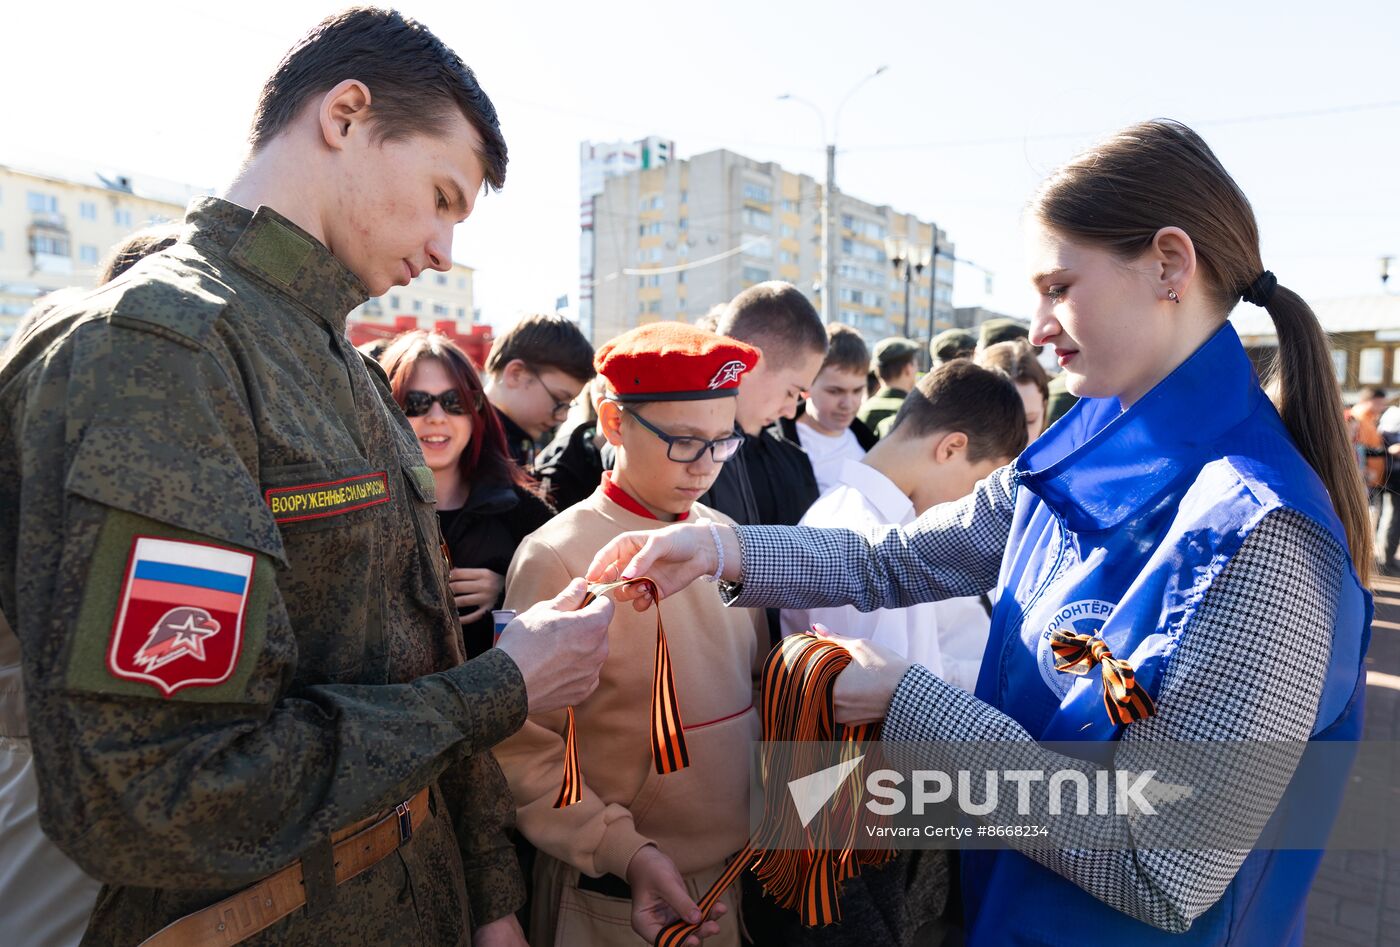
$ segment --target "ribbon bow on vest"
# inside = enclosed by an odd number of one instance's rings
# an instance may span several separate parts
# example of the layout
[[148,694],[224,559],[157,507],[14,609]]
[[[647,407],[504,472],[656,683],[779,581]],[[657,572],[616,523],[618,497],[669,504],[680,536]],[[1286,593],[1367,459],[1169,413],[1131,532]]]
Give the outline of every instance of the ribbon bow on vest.
[[[760,829],[698,902],[702,922],[727,888],[750,866],[764,889],[780,906],[797,911],[806,926],[826,925],[840,920],[839,895],[841,883],[858,874],[861,864],[882,865],[894,857],[890,850],[855,849],[859,835],[861,772],[854,768],[832,798],[805,827],[786,792],[790,780],[808,775],[828,761],[819,761],[816,743],[838,741],[848,745],[843,755],[852,760],[866,751],[866,744],[879,738],[880,723],[844,727],[834,721],[833,687],[837,676],[852,660],[850,653],[835,643],[806,633],[784,638],[769,655],[764,666],[760,701],[764,740],[771,743],[814,744],[810,755],[782,748],[764,757],[764,784],[769,787]],[[659,947],[678,947],[701,926],[678,920],[662,930],[655,943]]]
[[1101,667],[1104,705],[1110,719],[1117,725],[1124,725],[1155,714],[1155,704],[1144,688],[1136,682],[1133,668],[1127,661],[1113,656],[1106,642],[1100,637],[1055,629],[1051,634],[1050,640],[1055,659],[1055,670],[1077,675],[1087,675],[1096,664]]
[[[629,580],[591,586],[584,598],[583,605],[614,589],[635,584],[649,585],[657,616],[657,639],[652,682],[650,735],[654,767],[657,774],[664,775],[689,767],[688,751],[678,705],[673,673],[660,612],[660,596],[658,588],[650,578],[640,577]],[[565,769],[560,791],[552,807],[560,808],[575,804],[582,799],[582,781],[577,748],[574,708],[569,706],[566,710],[565,729]]]

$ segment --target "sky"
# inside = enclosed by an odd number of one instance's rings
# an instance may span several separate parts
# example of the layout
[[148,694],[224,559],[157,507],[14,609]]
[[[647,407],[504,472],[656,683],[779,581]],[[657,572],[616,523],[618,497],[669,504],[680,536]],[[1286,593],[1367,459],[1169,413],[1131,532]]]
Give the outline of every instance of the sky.
[[[1039,181],[1059,164],[1117,127],[1158,115],[1186,121],[1203,134],[1251,200],[1259,219],[1265,264],[1286,285],[1313,299],[1378,293],[1380,256],[1400,254],[1400,3],[1177,1],[1170,4],[1061,2],[952,3],[903,0],[874,4],[822,0],[478,3],[411,0],[400,6],[462,54],[498,107],[511,154],[506,188],[482,198],[454,238],[453,258],[476,268],[476,300],[485,321],[503,327],[524,311],[552,309],[558,295],[578,296],[578,142],[660,135],[674,140],[680,157],[722,147],[824,178],[823,131],[815,110],[777,97],[787,92],[816,104],[837,141],[837,187],[856,196],[938,221],[968,264],[956,269],[954,301],[1027,317],[1036,303],[1025,276],[1020,212]],[[0,155],[81,160],[219,189],[227,184],[244,154],[248,124],[260,85],[296,38],[339,4],[291,0],[240,0],[239,4],[152,0],[119,6],[82,3],[10,5],[0,37]],[[849,90],[880,66],[889,67],[847,99],[833,132],[833,111]]]

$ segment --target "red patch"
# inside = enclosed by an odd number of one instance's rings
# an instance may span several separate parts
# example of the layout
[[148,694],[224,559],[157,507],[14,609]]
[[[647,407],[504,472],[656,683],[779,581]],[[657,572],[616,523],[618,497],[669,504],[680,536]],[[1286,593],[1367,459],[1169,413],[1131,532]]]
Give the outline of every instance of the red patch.
[[213,686],[231,678],[242,650],[244,621],[256,560],[252,554],[231,548],[152,537],[136,537],[132,547],[120,593],[107,658],[108,669],[114,676],[153,684],[166,698],[187,686]]

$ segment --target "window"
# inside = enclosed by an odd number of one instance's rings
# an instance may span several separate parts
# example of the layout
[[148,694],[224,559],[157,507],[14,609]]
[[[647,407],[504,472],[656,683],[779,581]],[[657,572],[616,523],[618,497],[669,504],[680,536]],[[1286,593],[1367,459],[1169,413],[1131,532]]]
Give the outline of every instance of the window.
[[96,265],[98,261],[98,248],[94,245],[89,244],[80,246],[80,261],[86,265]]
[[742,243],[745,247],[745,253],[751,256],[772,259],[772,246],[769,239],[754,234],[745,234],[742,239]]
[[742,211],[742,221],[745,226],[767,231],[772,229],[772,219],[769,213],[746,207]]
[[800,201],[789,199],[783,199],[781,202],[781,210],[785,212],[794,213],[798,212],[800,204]]
[[1384,349],[1377,347],[1361,349],[1359,353],[1358,384],[1380,384],[1383,380],[1383,369]]
[[772,197],[771,188],[766,185],[752,182],[745,182],[742,190],[743,200],[758,203],[771,203]]
[[400,307],[400,297],[397,295],[391,295],[389,298],[389,307],[396,309]]
[[444,287],[448,285],[448,278],[446,274],[438,273],[435,277],[436,284]]
[[422,311],[422,300],[413,300],[412,307],[414,313]]
[[115,225],[128,228],[132,226],[132,216],[131,211],[117,207],[114,211],[114,221]]
[[684,270],[676,272],[677,282],[678,285],[685,285],[685,272]]
[[449,307],[445,304],[435,303],[433,306],[433,316],[444,317],[450,316],[451,312]]
[[655,194],[642,197],[639,205],[641,210],[652,210],[661,209],[664,203],[663,198],[660,194]]
[[796,263],[798,259],[797,254],[787,250],[781,250],[778,255],[780,263],[789,264]]
[[639,236],[641,237],[662,235],[663,229],[663,224],[659,221],[639,225]]
[[79,207],[80,217],[85,220],[94,221],[97,219],[97,207],[95,202],[89,201],[81,201]]
[[458,278],[458,289],[464,291],[467,289],[467,279],[464,275]]
[[683,231],[688,228],[688,217],[680,217],[678,221],[677,228]]
[[657,299],[655,300],[651,300],[647,305],[647,312],[653,314],[661,312],[661,301]]
[[680,194],[679,203],[684,204],[688,202],[688,189],[681,189]]
[[742,279],[747,282],[758,283],[770,280],[770,272],[766,269],[760,267],[750,266],[744,266],[742,272]]
[[33,213],[58,213],[57,196],[38,192],[29,191],[27,195],[27,202],[28,210]]
[[792,238],[796,236],[796,229],[788,224],[782,224],[780,227],[780,236],[784,238]]
[[59,236],[36,234],[31,239],[31,252],[37,255],[42,254],[67,257],[70,253],[70,247],[67,239]]
[[460,320],[466,318],[466,312],[465,307],[458,306],[456,311],[457,317]]

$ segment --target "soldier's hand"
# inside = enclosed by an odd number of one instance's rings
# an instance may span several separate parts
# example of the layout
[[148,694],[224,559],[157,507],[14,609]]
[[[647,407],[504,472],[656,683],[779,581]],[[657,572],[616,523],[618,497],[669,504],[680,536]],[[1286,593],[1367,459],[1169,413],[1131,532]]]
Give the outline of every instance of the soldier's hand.
[[[635,932],[648,943],[654,943],[657,936],[664,927],[679,919],[694,923],[700,919],[700,910],[688,893],[681,875],[672,861],[654,845],[648,843],[634,854],[626,870],[626,879],[632,891],[632,926]],[[701,939],[719,934],[718,918],[724,915],[727,906],[717,902],[698,931],[685,940],[683,947],[699,947]]]
[[[714,539],[708,524],[677,524],[660,530],[623,533],[611,541],[592,559],[587,578],[592,582],[608,582],[645,576],[655,581],[663,598],[687,587],[699,578],[714,573],[717,561]],[[741,576],[741,554],[736,533],[728,526],[718,526],[717,531],[724,549],[725,562],[722,577],[735,582]],[[621,602],[630,600],[639,612],[651,605],[651,595],[645,586],[638,585],[610,592]]]
[[475,622],[491,610],[499,599],[505,580],[503,575],[484,568],[453,568],[449,573],[449,586],[453,596],[455,606],[459,608],[470,607],[472,611],[460,617],[460,622],[465,625]]
[[602,664],[608,653],[607,631],[613,614],[613,604],[607,596],[601,596],[580,608],[588,588],[583,579],[575,579],[551,601],[537,604],[521,614],[504,629],[497,645],[515,661],[525,681],[530,714],[554,711],[581,702],[595,689]]
[[529,947],[521,927],[515,915],[511,914],[492,922],[482,925],[472,932],[471,942],[474,947]]

